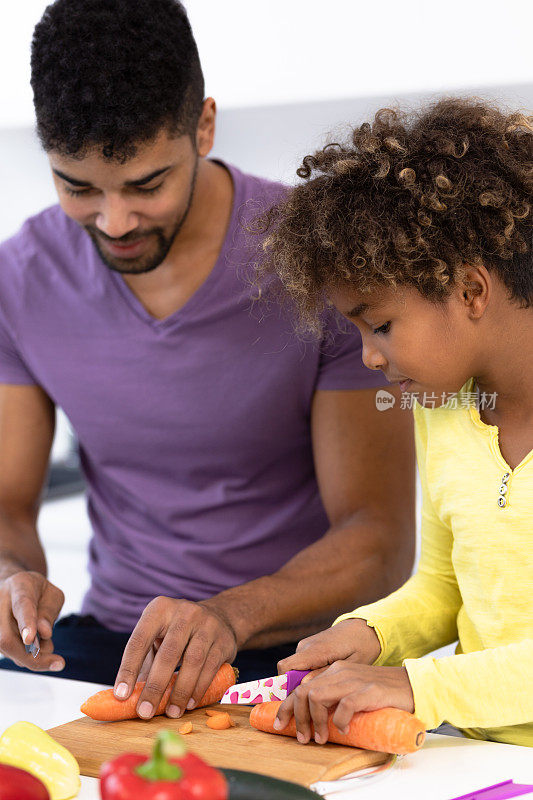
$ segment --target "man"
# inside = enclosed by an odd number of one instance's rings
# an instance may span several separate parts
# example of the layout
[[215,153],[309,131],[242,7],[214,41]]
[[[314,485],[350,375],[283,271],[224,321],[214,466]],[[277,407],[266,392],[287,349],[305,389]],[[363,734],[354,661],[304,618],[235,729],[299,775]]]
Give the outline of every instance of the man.
[[[207,159],[214,138],[215,102],[206,98],[197,51],[184,10],[175,0],[58,0],[48,8],[35,31],[32,54],[32,80],[39,135],[49,157],[60,204],[31,219],[0,251],[0,651],[11,659],[3,667],[58,671],[66,677],[114,683],[117,697],[127,697],[141,671],[148,678],[137,712],[149,718],[178,664],[182,666],[166,712],[177,717],[199,699],[221,662],[237,660],[243,681],[275,672],[277,660],[293,651],[293,641],[320,629],[342,611],[385,594],[406,580],[413,558],[413,460],[410,416],[396,409],[378,413],[374,391],[384,380],[362,366],[360,340],[354,330],[340,335],[334,320],[327,320],[322,343],[304,343],[295,339],[288,315],[269,294],[257,304],[250,269],[256,249],[245,229],[253,215],[279,197],[284,188]],[[88,487],[88,507],[94,533],[90,548],[91,585],[80,614],[56,622],[64,598],[46,578],[46,563],[36,529],[36,516],[53,436],[55,403],[64,408],[77,434]],[[42,653],[34,660],[24,649],[39,633]]]

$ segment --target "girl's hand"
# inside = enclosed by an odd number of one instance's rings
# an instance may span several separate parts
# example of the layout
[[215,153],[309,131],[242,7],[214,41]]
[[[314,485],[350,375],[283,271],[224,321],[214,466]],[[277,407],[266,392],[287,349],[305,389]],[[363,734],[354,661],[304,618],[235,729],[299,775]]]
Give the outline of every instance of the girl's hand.
[[292,670],[313,670],[327,667],[337,661],[349,658],[359,663],[371,664],[380,656],[381,648],[379,640],[373,628],[367,625],[366,621],[362,619],[347,619],[319,633],[299,641],[295,654],[279,662],[278,667],[279,674]]
[[402,667],[377,667],[357,663],[350,658],[333,664],[319,675],[311,678],[298,686],[280,706],[274,726],[277,730],[285,728],[294,714],[298,741],[306,744],[312,736],[311,723],[314,727],[314,740],[321,745],[328,740],[328,717],[330,709],[336,708],[333,715],[333,722],[341,733],[346,733],[353,714],[359,711],[368,711],[386,707],[394,707],[414,713],[414,698],[407,671]]

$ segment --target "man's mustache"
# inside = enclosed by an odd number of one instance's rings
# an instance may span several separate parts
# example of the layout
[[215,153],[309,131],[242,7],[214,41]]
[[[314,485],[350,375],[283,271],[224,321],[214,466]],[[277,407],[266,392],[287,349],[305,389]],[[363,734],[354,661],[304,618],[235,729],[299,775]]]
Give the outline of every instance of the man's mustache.
[[86,231],[94,238],[98,238],[111,243],[118,244],[126,244],[131,242],[135,242],[150,235],[158,234],[160,229],[153,229],[145,231],[140,231],[138,230],[130,232],[121,237],[117,238],[107,236],[106,234],[92,226],[85,226]]

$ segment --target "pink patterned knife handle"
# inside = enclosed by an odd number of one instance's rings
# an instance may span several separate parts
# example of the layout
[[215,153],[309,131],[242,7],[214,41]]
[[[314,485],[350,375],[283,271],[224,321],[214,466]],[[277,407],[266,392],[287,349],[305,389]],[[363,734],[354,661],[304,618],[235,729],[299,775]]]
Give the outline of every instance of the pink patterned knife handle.
[[305,671],[295,670],[291,670],[286,673],[287,677],[287,695],[289,695],[302,681],[304,677],[310,673],[310,670]]

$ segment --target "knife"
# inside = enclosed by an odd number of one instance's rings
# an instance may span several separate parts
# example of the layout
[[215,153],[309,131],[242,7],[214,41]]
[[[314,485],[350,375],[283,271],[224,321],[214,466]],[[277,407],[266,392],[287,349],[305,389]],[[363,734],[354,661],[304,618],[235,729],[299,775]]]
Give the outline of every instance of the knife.
[[31,653],[34,659],[39,655],[40,651],[40,641],[39,636],[37,633],[33,641],[30,645],[24,645],[25,647],[26,653]]
[[286,673],[276,676],[233,685],[224,694],[219,703],[226,704],[242,704],[247,705],[256,704],[273,700],[284,700],[302,681],[311,671],[290,670]]

